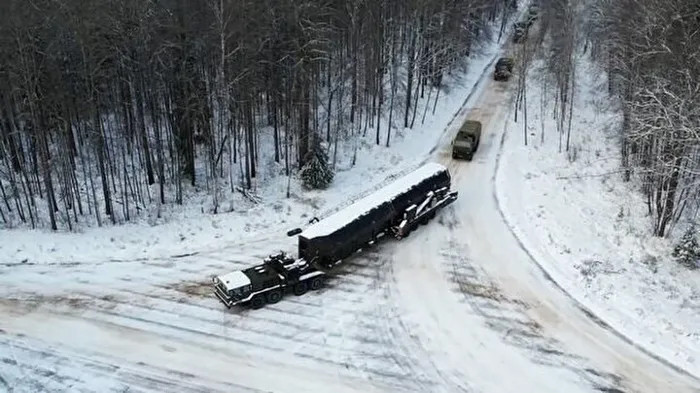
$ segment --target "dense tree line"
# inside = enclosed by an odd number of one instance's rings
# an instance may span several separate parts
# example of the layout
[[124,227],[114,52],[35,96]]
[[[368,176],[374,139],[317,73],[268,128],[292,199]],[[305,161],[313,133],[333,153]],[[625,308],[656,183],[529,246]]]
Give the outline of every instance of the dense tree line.
[[700,47],[697,43],[700,36],[700,3],[692,0],[639,0],[605,1],[599,0],[594,9],[592,38],[598,61],[606,67],[610,75],[609,92],[621,98],[623,110],[622,153],[626,181],[634,174],[641,177],[650,212],[655,216],[654,233],[663,237],[688,207],[696,210],[700,198],[697,175],[700,167]]
[[608,74],[608,93],[620,102],[622,110],[622,125],[620,129],[621,164],[624,180],[640,179],[647,202],[649,213],[653,218],[653,233],[658,236],[665,236],[682,217],[695,217],[700,203],[700,183],[697,175],[700,169],[700,7],[698,0],[541,0],[541,38],[548,38],[544,47],[549,82],[554,86],[559,134],[565,136],[564,148],[569,149],[570,123],[575,89],[576,55],[589,54]]
[[[128,221],[151,204],[183,203],[183,190],[190,185],[206,189],[213,197],[213,212],[218,211],[221,195],[253,188],[263,152],[271,152],[288,176],[301,169],[321,144],[334,163],[339,141],[372,131],[374,143],[390,145],[392,122],[411,128],[419,112],[418,97],[438,99],[445,75],[460,66],[487,32],[486,24],[502,21],[511,10],[510,1],[473,0],[5,0],[0,3],[0,25],[0,223],[70,228],[94,219],[96,223]],[[262,129],[271,129],[272,142],[261,143]],[[390,124],[382,124],[382,116],[388,114]]]

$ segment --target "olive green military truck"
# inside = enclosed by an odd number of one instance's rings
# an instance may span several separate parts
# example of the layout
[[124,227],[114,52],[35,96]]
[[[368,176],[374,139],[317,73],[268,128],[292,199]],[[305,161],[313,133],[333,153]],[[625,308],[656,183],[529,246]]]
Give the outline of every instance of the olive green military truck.
[[464,158],[470,161],[471,160],[479,145],[481,133],[481,123],[473,120],[467,120],[461,127],[452,143],[452,158]]
[[520,43],[524,41],[527,37],[530,24],[526,21],[519,21],[514,24],[513,39],[513,43]]
[[507,81],[511,77],[513,70],[514,62],[513,58],[503,57],[498,60],[495,65],[494,76],[493,75],[494,80],[499,81]]

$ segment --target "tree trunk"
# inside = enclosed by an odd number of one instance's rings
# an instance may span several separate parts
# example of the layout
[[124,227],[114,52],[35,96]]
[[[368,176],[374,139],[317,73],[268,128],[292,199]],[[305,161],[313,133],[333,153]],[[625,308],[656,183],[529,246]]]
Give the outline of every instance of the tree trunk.
[[[409,113],[410,113],[413,88],[414,73],[415,63],[415,51],[417,38],[415,32],[412,28],[408,55],[407,76],[406,96],[406,100],[404,118],[404,128],[409,128]],[[414,109],[415,112],[415,106]]]

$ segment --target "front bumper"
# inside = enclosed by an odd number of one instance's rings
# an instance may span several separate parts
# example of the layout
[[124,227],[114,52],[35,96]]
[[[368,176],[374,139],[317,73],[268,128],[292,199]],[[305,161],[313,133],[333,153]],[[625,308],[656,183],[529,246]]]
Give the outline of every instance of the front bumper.
[[235,305],[239,303],[235,301],[217,284],[217,283],[214,278],[212,280],[214,284],[214,293],[216,297],[225,304],[227,308],[230,308]]
[[471,160],[473,156],[473,152],[453,151],[452,156],[454,158],[463,158],[469,160]]
[[495,72],[497,73],[494,73],[494,80],[501,81],[506,81],[510,79],[511,75],[510,73],[499,72]]

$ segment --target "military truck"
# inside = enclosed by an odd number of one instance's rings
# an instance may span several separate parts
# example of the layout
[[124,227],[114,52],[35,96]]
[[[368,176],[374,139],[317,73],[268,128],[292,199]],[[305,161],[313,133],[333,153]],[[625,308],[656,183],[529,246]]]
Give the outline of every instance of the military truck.
[[513,58],[505,57],[499,59],[496,63],[494,73],[494,80],[499,81],[507,81],[511,77],[513,70],[514,62]]
[[481,123],[473,120],[467,120],[459,130],[453,141],[452,147],[452,158],[464,158],[470,161],[472,160],[474,154],[479,146],[481,133]]
[[527,15],[526,15],[528,27],[532,25],[538,18],[539,16],[539,6],[536,4],[531,4],[528,8]]
[[240,271],[236,271],[213,278],[215,295],[229,308],[238,304],[246,304],[256,310],[267,304],[273,304],[279,302],[286,293],[292,292],[297,296],[301,296],[309,290],[317,290],[322,287],[325,274],[315,268],[303,259],[295,259],[282,252],[265,258],[261,264]]
[[515,43],[519,43],[525,40],[527,36],[528,32],[529,25],[527,21],[519,21],[514,24],[513,38],[513,42]]
[[355,253],[385,237],[393,237],[399,240],[406,237],[421,224],[426,224],[436,216],[437,211],[454,202],[458,196],[458,191],[451,191],[451,177],[447,168],[437,163],[428,163],[384,187],[304,229],[296,228],[288,232],[288,236],[298,235],[298,254],[297,258],[282,252],[268,257],[260,264],[246,269],[212,277],[215,295],[229,308],[236,305],[248,305],[252,308],[259,308],[280,301],[285,294],[292,293],[298,296],[310,290],[320,289],[326,276],[332,273],[331,269]]

